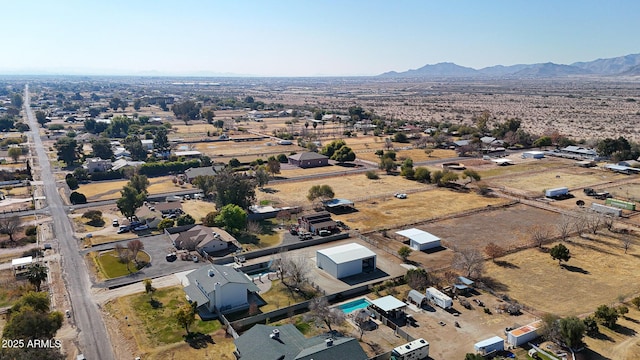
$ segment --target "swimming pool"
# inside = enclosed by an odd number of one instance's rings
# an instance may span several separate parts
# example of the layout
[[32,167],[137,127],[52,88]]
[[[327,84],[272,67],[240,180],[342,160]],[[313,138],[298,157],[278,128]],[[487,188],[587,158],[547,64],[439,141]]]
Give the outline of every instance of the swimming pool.
[[365,308],[371,304],[366,300],[367,299],[362,298],[337,306],[346,314],[348,314],[354,311]]

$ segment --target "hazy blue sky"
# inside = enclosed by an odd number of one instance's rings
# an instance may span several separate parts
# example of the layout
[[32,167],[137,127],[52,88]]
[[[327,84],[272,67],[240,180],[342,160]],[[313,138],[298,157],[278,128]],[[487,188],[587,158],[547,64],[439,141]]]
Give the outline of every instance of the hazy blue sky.
[[155,71],[164,74],[226,73],[271,76],[374,75],[391,70],[402,71],[440,62],[454,62],[460,65],[478,68],[500,64],[506,65],[543,62],[568,63],[640,53],[640,0],[524,0],[412,1],[372,0],[221,1],[193,0],[40,0],[1,0],[0,43],[0,73],[27,73],[136,74]]

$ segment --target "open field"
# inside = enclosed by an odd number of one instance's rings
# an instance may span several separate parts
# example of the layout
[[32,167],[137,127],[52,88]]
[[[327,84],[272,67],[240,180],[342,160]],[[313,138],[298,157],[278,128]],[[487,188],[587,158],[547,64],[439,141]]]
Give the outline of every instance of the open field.
[[[84,194],[89,201],[94,201],[111,200],[120,198],[120,190],[127,184],[128,180],[120,180],[116,181],[111,181],[95,182],[87,184],[81,184],[77,191]],[[179,187],[172,183],[172,176],[165,176],[161,177],[149,178],[150,186],[147,188],[150,195],[174,191],[178,191],[184,188]],[[190,188],[190,185],[185,185],[185,188]]]
[[474,209],[505,204],[506,200],[498,198],[483,197],[472,192],[466,193],[455,192],[447,189],[437,188],[409,194],[407,199],[397,199],[390,194],[384,197],[356,203],[357,212],[333,216],[337,219],[342,220],[353,228],[362,231],[367,231],[375,229],[395,228],[407,224],[419,222],[434,218]]
[[596,338],[586,337],[584,338],[587,348],[584,352],[584,356],[587,356],[589,360],[604,360],[608,359],[623,360],[632,360],[640,358],[640,340],[637,335],[640,330],[640,311],[630,304],[628,314],[618,320],[618,328],[613,330],[600,326],[601,336]]
[[179,307],[186,304],[182,288],[178,286],[155,291],[153,297],[161,306],[155,308],[151,306],[148,295],[141,293],[119,298],[105,305],[104,309],[107,314],[106,318],[111,331],[118,336],[118,347],[123,347],[130,355],[139,356],[145,359],[173,359],[180,360],[203,359],[233,359],[232,352],[234,348],[233,339],[225,334],[219,321],[201,321],[196,315],[196,322],[190,327],[190,331],[212,336],[199,344],[203,347],[198,348],[187,343],[184,339],[185,331],[174,319],[173,315]]
[[333,173],[343,173],[356,168],[353,167],[346,167],[338,165],[333,165],[311,168],[300,168],[293,165],[281,164],[281,172],[276,176],[283,178],[289,178],[306,176],[311,175]]
[[382,174],[379,180],[368,180],[364,174],[349,175],[336,177],[329,179],[316,179],[274,184],[269,184],[264,188],[268,191],[274,191],[274,193],[261,192],[257,192],[257,196],[258,200],[273,200],[280,204],[297,205],[307,205],[311,203],[307,199],[308,190],[314,185],[323,184],[330,184],[335,194],[335,198],[346,198],[352,200],[363,199],[378,195],[386,195],[391,196],[397,192],[405,192],[411,190],[427,189],[431,186],[408,180],[402,177]]
[[598,169],[588,169],[576,167],[564,167],[566,168],[548,169],[545,171],[538,171],[520,175],[515,175],[489,181],[493,186],[502,186],[528,192],[534,194],[544,195],[544,190],[552,188],[563,187],[576,188],[619,180],[627,178],[623,175]]
[[[634,238],[635,244],[630,249],[628,254],[624,254],[620,241],[607,231],[606,235],[597,235],[586,238],[571,238],[571,242],[566,243],[572,256],[568,263],[561,267],[548,254],[537,249],[530,249],[511,254],[500,258],[508,266],[499,266],[491,262],[486,262],[486,274],[494,283],[493,287],[497,292],[504,293],[541,313],[548,312],[562,316],[586,314],[594,311],[600,304],[610,304],[640,293],[640,287],[629,280],[635,278],[640,261],[637,257],[640,253],[637,247],[638,239]],[[548,244],[548,249],[556,244]]]
[[[136,263],[134,260],[129,261],[128,264],[122,263],[119,261],[119,257],[115,250],[111,250],[102,252],[91,256],[95,259],[97,266],[104,278],[110,279],[128,275],[137,272]],[[140,251],[137,255],[137,261],[143,263],[149,263],[151,259],[149,255],[144,251]]]
[[[418,162],[429,161],[453,157],[457,156],[454,150],[435,149],[428,157],[424,150],[425,149],[414,149],[404,150],[398,149],[400,150],[394,150],[396,153],[396,158],[399,160],[406,158],[411,158],[415,163]],[[362,160],[371,161],[376,163],[380,162],[380,158],[375,153],[376,150],[383,149],[383,143],[378,143],[377,147],[372,147],[374,150],[364,152],[356,152],[357,158]],[[398,145],[401,145],[407,146],[411,144],[401,144],[393,143],[398,148],[402,147]]]
[[640,178],[636,182],[618,185],[607,187],[598,188],[609,192],[616,198],[622,199],[626,199],[630,201],[640,201]]
[[199,224],[201,218],[202,220],[209,212],[216,211],[215,203],[201,200],[188,200],[182,202],[182,209],[186,214],[190,214]]

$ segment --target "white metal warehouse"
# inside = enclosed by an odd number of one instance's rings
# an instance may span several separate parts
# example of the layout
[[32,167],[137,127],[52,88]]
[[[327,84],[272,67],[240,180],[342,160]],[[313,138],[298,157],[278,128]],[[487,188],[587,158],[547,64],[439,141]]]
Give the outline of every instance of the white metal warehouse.
[[318,268],[322,269],[333,276],[338,279],[366,272],[373,272],[376,268],[376,254],[372,251],[363,246],[356,243],[351,243],[343,245],[320,250],[316,251],[316,259]]
[[408,230],[397,231],[396,234],[406,237],[410,239],[410,247],[418,251],[431,249],[441,246],[440,240],[437,236],[416,228],[406,229]]

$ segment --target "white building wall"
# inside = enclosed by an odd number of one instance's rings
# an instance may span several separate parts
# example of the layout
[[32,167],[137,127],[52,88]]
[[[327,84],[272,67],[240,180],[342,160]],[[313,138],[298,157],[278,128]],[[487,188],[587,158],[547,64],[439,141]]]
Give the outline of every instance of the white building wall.
[[362,260],[358,259],[350,262],[342,263],[337,265],[337,274],[334,276],[338,279],[362,273]]
[[411,249],[412,248],[415,250],[421,251],[430,249],[435,248],[441,246],[440,241],[437,241],[421,244],[412,240],[410,242]]
[[338,271],[337,264],[333,262],[330,258],[325,255],[321,253],[317,252],[316,260],[317,264],[318,267],[324,270],[328,273],[337,278]]
[[[228,283],[221,287],[221,291],[219,291],[216,297],[219,302],[215,304],[221,311],[224,311],[226,307],[234,308],[244,306],[248,306],[247,295],[247,289],[246,285],[241,284],[237,283]],[[211,302],[213,302],[213,296],[209,296]]]

